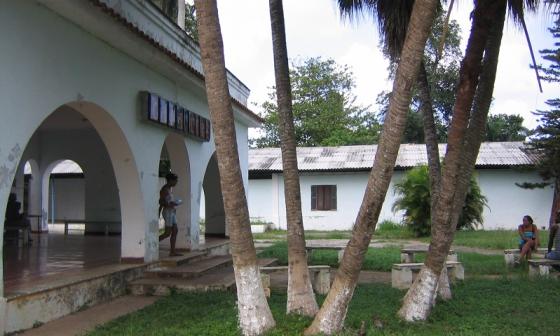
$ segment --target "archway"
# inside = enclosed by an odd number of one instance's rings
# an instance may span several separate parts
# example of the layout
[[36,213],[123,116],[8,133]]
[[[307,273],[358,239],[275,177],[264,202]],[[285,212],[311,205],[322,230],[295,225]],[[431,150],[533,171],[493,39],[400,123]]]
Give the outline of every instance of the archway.
[[[150,245],[146,238],[148,236],[138,170],[124,132],[110,114],[97,105],[86,102],[76,102],[60,106],[41,122],[30,137],[19,159],[21,170],[23,176],[27,160],[32,182],[30,186],[30,213],[37,211],[42,218],[42,222],[31,226],[33,231],[47,231],[49,201],[49,182],[51,174],[61,159],[70,159],[80,164],[87,177],[84,182],[85,196],[84,215],[80,218],[71,218],[86,221],[86,232],[93,234],[108,232],[119,236],[109,239],[104,236],[100,238],[104,243],[93,243],[86,249],[73,243],[68,245],[68,240],[57,246],[49,241],[47,246],[34,242],[31,247],[19,246],[12,247],[19,259],[5,259],[4,288],[6,293],[10,293],[10,285],[19,283],[18,276],[41,277],[74,267],[87,267],[119,262],[119,260],[132,258],[136,261],[153,260],[157,258],[157,246]],[[50,248],[58,248],[64,255],[58,256],[56,269],[49,268],[43,262],[48,262],[51,254]],[[37,254],[26,263],[21,259],[21,255],[31,254],[30,250]],[[4,247],[5,254],[9,253],[9,248]],[[109,221],[111,226],[107,230],[106,225]],[[19,179],[19,174],[15,174],[15,180]],[[157,238],[157,232],[152,235]],[[17,267],[11,266],[17,263]]]
[[210,159],[206,169],[203,181],[204,209],[205,235],[221,237],[228,236],[228,229],[226,224],[224,207],[220,183],[220,177],[217,162],[216,154],[214,153]]
[[[178,176],[178,184],[173,188],[173,192],[175,199],[180,199],[183,203],[176,208],[178,232],[176,247],[179,249],[190,249],[193,247],[191,233],[191,178],[189,157],[184,137],[178,134],[172,133],[167,136],[163,145],[160,157],[160,167],[159,171],[160,181],[160,188],[165,184],[165,176],[168,172],[172,172]],[[161,241],[161,245],[167,247],[169,240]]]
[[[66,232],[82,234],[86,233],[86,224],[80,221],[87,218],[91,220],[91,217],[86,216],[86,181],[90,180],[84,175],[84,171],[78,163],[72,160],[57,160],[48,165],[43,175],[42,191],[43,207],[42,213],[46,214],[47,227],[43,227],[41,231],[55,232],[62,233]],[[71,220],[71,222],[64,222],[66,220]]]

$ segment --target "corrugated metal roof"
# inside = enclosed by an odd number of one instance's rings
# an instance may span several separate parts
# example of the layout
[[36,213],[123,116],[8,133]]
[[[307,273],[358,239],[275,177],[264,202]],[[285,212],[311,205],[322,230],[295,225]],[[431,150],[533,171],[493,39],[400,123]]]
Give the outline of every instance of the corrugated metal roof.
[[[297,147],[298,165],[300,171],[361,170],[371,169],[373,163],[377,145],[363,145],[359,146],[321,147]],[[482,143],[476,165],[489,167],[494,166],[518,166],[531,165],[535,163],[535,158],[522,151],[523,142],[489,142]],[[279,148],[249,149],[249,171],[282,171],[281,152]],[[396,168],[411,168],[418,165],[427,164],[426,146],[422,144],[401,144],[396,163]],[[439,144],[439,151],[442,158],[445,154],[447,144]]]

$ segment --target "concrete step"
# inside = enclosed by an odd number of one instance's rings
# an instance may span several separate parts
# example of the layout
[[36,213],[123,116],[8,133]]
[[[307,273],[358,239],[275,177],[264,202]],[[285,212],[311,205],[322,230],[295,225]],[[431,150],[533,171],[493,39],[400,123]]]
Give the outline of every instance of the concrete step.
[[[171,294],[173,292],[202,292],[218,290],[224,291],[234,289],[235,287],[235,278],[232,265],[225,267],[209,268],[197,277],[152,277],[146,277],[133,281],[128,284],[128,289],[132,295],[148,295],[163,296]],[[266,259],[259,259],[259,266],[263,267],[275,265],[278,261],[275,259],[268,258]],[[204,269],[202,265],[196,267],[200,271]],[[211,258],[212,259],[221,259],[223,260],[227,257]],[[165,270],[169,275],[171,270]],[[231,256],[227,256],[228,257],[231,263]],[[205,265],[209,267],[209,262]]]
[[168,267],[154,268],[145,273],[145,277],[150,278],[191,278],[198,277],[209,271],[217,269],[231,266],[233,262],[231,256],[216,256],[212,257],[206,257],[202,259],[175,267]]
[[169,295],[173,292],[195,292],[218,291],[224,291],[232,288],[235,284],[235,278],[232,267],[213,271],[196,278],[184,279],[186,278],[145,278],[133,281],[129,284],[129,288],[132,295],[145,295],[164,296]]
[[168,267],[166,268],[175,267],[187,264],[194,263],[207,257],[208,253],[207,251],[195,251],[191,252],[186,252],[181,256],[169,257],[165,257],[160,260],[154,268],[163,268]]

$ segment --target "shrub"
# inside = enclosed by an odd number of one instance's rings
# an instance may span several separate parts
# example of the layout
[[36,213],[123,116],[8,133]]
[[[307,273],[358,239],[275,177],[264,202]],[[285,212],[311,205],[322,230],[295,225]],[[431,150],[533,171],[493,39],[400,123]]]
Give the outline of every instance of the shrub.
[[[404,178],[394,186],[395,192],[399,196],[393,205],[393,211],[398,210],[404,210],[404,222],[413,232],[416,237],[429,236],[431,229],[431,218],[430,213],[431,197],[428,170],[428,166],[419,166],[408,171]],[[466,200],[459,218],[457,229],[473,229],[477,228],[483,224],[483,220],[482,215],[484,206],[487,205],[487,198],[483,196],[474,175],[470,182],[469,189]]]

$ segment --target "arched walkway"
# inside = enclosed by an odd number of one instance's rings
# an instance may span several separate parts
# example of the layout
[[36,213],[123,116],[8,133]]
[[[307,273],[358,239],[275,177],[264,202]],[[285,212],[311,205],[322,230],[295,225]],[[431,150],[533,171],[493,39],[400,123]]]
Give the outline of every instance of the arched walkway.
[[220,183],[220,177],[217,163],[216,154],[214,153],[210,159],[206,169],[203,181],[204,209],[205,231],[205,235],[210,236],[228,236],[228,230],[226,225],[224,208]]
[[[71,159],[84,168],[85,176],[84,214],[83,219],[92,223],[86,224],[86,234],[98,234],[105,231],[105,223],[112,222],[108,232],[121,236],[109,239],[102,237],[103,243],[91,244],[87,251],[71,242],[67,241],[61,244],[75,248],[68,263],[80,267],[88,267],[88,261],[95,259],[89,266],[97,265],[108,260],[115,262],[131,259],[135,261],[153,260],[157,258],[157,245],[151,244],[146,237],[152,237],[157,244],[157,231],[150,235],[146,231],[146,222],[138,169],[124,133],[110,114],[99,106],[88,102],[73,102],[59,107],[44,120],[30,137],[22,153],[14,179],[16,190],[21,185],[19,181],[24,180],[26,162],[30,168],[29,199],[29,214],[42,215],[42,221],[31,227],[33,231],[47,231],[48,215],[57,204],[49,204],[49,176],[61,159]],[[16,253],[21,253],[18,260],[10,259],[4,263],[4,291],[10,293],[10,281],[6,282],[14,273],[44,275],[45,269],[43,262],[48,259],[46,250],[37,248],[43,241],[37,241],[29,248],[15,246]],[[104,251],[109,251],[109,257],[104,261]],[[21,261],[21,256],[28,258],[27,264]],[[43,239],[48,235],[41,235],[39,239]],[[13,283],[18,286],[17,278]],[[5,255],[10,251],[5,248]],[[33,250],[36,255],[30,255]],[[64,256],[59,261],[64,262]]]

